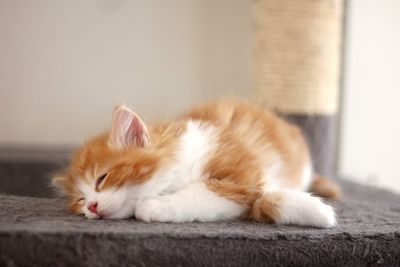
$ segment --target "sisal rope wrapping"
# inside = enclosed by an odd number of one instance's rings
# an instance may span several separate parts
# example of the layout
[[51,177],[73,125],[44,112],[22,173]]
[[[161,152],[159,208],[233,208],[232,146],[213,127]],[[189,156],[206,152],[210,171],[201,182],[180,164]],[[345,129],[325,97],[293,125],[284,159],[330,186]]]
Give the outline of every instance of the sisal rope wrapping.
[[339,76],[343,0],[257,0],[255,6],[255,23],[256,33],[255,56],[255,83],[257,100],[262,104],[285,113],[314,114],[335,114],[338,108]]

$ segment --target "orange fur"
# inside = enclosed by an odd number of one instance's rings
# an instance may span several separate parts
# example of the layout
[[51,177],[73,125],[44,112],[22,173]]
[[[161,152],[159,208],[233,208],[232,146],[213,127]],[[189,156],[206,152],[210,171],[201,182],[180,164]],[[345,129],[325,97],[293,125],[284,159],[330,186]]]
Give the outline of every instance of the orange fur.
[[304,167],[310,160],[308,149],[298,128],[279,118],[268,110],[242,102],[231,100],[224,102],[211,103],[195,108],[182,118],[197,119],[210,122],[219,126],[223,129],[220,139],[221,147],[211,158],[206,170],[210,175],[210,179],[219,179],[219,184],[223,183],[227,185],[217,187],[212,183],[208,183],[209,188],[221,195],[240,203],[244,203],[250,210],[249,217],[258,220],[273,221],[271,214],[279,214],[276,210],[279,197],[275,200],[271,200],[273,204],[267,205],[257,205],[266,203],[266,199],[260,199],[254,202],[261,194],[263,184],[261,180],[261,165],[274,164],[274,158],[278,155],[282,158],[285,170],[281,178],[286,187],[298,188],[302,185],[300,179]]
[[152,127],[152,136],[154,140],[149,148],[119,149],[112,148],[108,144],[108,133],[101,134],[86,142],[83,146],[74,153],[69,167],[62,175],[56,175],[53,180],[53,184],[70,197],[69,211],[77,214],[81,206],[78,201],[82,198],[82,193],[78,191],[77,184],[79,179],[85,180],[94,179],[100,176],[107,170],[109,170],[105,181],[101,189],[105,189],[112,186],[120,187],[124,184],[135,184],[142,183],[149,179],[154,172],[163,161],[171,155],[174,143],[183,131],[184,127],[182,123],[177,123],[166,125],[157,125]]
[[257,198],[254,202],[249,213],[249,217],[255,220],[260,222],[275,223],[280,217],[279,209],[282,196],[278,193],[269,193],[271,194],[262,195]]
[[[218,149],[210,154],[204,170],[206,184],[209,189],[226,198],[232,200],[246,208],[245,217],[260,221],[273,222],[279,217],[279,206],[280,198],[279,194],[264,195],[262,191],[269,187],[262,178],[263,167],[272,167],[278,159],[282,165],[282,171],[279,175],[280,183],[287,188],[300,189],[302,185],[301,177],[306,164],[311,164],[308,149],[298,128],[284,121],[269,111],[246,103],[233,100],[211,103],[196,107],[171,123],[151,125],[147,127],[151,141],[145,146],[139,145],[127,148],[116,148],[110,145],[110,132],[101,134],[85,143],[83,147],[76,151],[67,170],[62,174],[54,178],[53,183],[66,193],[70,200],[69,208],[73,213],[78,213],[82,206],[82,194],[76,186],[80,179],[93,182],[107,171],[106,179],[95,190],[102,190],[112,187],[120,187],[128,184],[133,185],[143,183],[149,179],[159,167],[167,164],[172,156],[178,140],[184,131],[187,120],[201,120],[217,127],[219,131],[218,140]],[[338,188],[333,182],[319,178],[314,181],[312,188],[320,196],[336,198],[339,194]]]
[[315,194],[324,198],[329,199],[339,199],[341,196],[341,190],[339,186],[331,180],[325,177],[316,174],[313,181],[311,185],[310,191]]
[[[274,156],[280,154],[283,158],[286,172],[283,178],[286,185],[292,187],[299,186],[302,169],[305,164],[310,161],[308,149],[306,144],[299,129],[285,121],[266,109],[234,100],[228,100],[230,101],[211,103],[194,108],[191,112],[183,117],[207,121],[220,126],[224,129],[223,133],[230,136],[229,139],[236,143],[242,143],[248,151],[254,155],[258,160],[264,164],[272,161]],[[230,154],[231,157],[236,154]],[[230,146],[225,146],[229,149]]]

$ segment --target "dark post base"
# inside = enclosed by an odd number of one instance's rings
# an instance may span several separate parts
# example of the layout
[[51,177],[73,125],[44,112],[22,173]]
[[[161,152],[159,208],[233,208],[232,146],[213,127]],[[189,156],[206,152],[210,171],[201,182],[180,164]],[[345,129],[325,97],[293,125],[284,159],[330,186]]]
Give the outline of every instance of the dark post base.
[[312,115],[284,114],[283,116],[289,121],[299,126],[302,130],[306,140],[308,143],[312,157],[315,171],[320,174],[331,177],[336,177],[336,157],[337,153],[336,146],[337,146],[336,129],[337,120],[336,116]]

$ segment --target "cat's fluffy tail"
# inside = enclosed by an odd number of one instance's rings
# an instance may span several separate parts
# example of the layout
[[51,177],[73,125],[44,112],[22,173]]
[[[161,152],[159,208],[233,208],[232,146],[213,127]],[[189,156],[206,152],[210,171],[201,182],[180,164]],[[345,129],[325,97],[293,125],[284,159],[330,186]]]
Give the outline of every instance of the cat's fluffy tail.
[[315,194],[323,198],[330,199],[339,199],[341,196],[341,189],[339,185],[331,179],[322,176],[315,173],[313,181],[310,188],[311,193]]

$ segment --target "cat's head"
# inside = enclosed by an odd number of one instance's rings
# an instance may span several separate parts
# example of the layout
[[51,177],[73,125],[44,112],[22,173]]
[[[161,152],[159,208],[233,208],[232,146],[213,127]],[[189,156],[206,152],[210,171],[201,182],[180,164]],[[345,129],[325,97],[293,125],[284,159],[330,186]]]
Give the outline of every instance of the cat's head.
[[84,214],[89,218],[127,218],[133,216],[138,196],[135,192],[140,185],[150,177],[157,167],[158,159],[148,148],[150,144],[150,135],[145,124],[136,114],[124,106],[120,106],[115,109],[113,116],[111,130],[89,140],[74,153],[68,168],[53,178],[53,185],[57,187],[61,193],[67,194],[69,201],[69,210],[77,214]]

